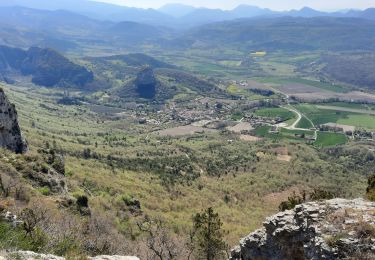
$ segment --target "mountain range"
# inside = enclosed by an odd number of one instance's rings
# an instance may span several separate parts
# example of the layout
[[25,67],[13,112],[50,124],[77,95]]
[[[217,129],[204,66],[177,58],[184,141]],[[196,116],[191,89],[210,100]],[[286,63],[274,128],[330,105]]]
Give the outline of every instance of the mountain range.
[[329,16],[338,17],[356,17],[368,19],[375,19],[375,8],[371,8],[363,11],[359,10],[349,10],[341,12],[331,12],[333,13],[319,11],[306,7],[299,10],[282,11],[281,12],[249,5],[240,5],[232,10],[227,10],[203,8],[196,8],[191,6],[179,4],[168,4],[158,9],[145,9],[128,7],[86,0],[57,0],[53,1],[35,0],[15,0],[11,1],[5,0],[0,0],[0,7],[20,6],[37,9],[54,11],[59,10],[64,10],[87,16],[97,20],[117,22],[124,21],[130,21],[160,26],[183,28],[197,26],[208,23],[230,20],[241,18],[264,17],[278,17],[282,16],[303,17]]
[[[186,19],[185,29],[177,29],[150,23],[144,23],[126,20],[119,22],[98,20],[75,12],[64,10],[42,10],[19,6],[13,7],[0,7],[0,44],[15,47],[27,48],[31,46],[48,47],[64,52],[71,50],[78,50],[79,52],[91,46],[97,54],[97,48],[105,48],[110,45],[112,49],[124,49],[128,52],[136,52],[143,51],[143,46],[153,46],[154,48],[181,49],[193,48],[197,46],[204,48],[215,48],[221,45],[240,50],[254,50],[258,49],[271,50],[356,50],[373,50],[373,42],[375,38],[375,18],[375,9],[368,9],[364,11],[348,11],[349,17],[328,17],[317,11],[306,8],[299,11],[290,12],[290,16],[283,16],[271,15],[272,11],[245,6],[241,6],[234,10],[240,16],[241,12],[252,13],[268,12],[270,15],[245,18],[231,19],[220,21],[219,17],[222,10],[208,10],[218,15],[204,14],[206,9],[197,9],[193,12],[182,17],[169,19]],[[194,23],[203,25],[193,27]],[[302,13],[305,17],[298,17]],[[212,23],[206,23],[209,19]]]

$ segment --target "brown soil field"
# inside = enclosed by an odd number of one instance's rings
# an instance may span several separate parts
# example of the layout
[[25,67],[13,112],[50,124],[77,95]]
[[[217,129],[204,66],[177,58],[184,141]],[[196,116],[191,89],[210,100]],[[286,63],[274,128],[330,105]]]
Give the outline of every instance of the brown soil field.
[[226,128],[230,131],[237,133],[241,133],[241,131],[249,131],[253,129],[253,128],[250,123],[246,122],[241,122],[237,124],[234,126]]
[[240,135],[240,139],[244,141],[254,142],[262,140],[261,138],[255,136],[247,135]]

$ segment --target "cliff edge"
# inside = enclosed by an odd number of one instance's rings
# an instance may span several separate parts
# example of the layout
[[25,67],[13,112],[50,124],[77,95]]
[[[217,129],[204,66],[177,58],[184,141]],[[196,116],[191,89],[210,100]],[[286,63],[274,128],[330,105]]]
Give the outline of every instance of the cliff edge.
[[10,103],[5,94],[3,90],[0,87],[0,147],[8,149],[16,153],[22,153],[27,152],[28,148],[26,143],[22,136],[21,131],[19,126],[17,112],[14,105]]
[[230,259],[235,260],[265,259],[269,260],[292,259],[353,259],[375,259],[375,202],[369,202],[362,199],[349,200],[341,199],[333,199],[331,200],[305,203],[297,206],[292,210],[281,212],[269,218],[263,223],[263,227],[240,240],[240,244],[232,250]]

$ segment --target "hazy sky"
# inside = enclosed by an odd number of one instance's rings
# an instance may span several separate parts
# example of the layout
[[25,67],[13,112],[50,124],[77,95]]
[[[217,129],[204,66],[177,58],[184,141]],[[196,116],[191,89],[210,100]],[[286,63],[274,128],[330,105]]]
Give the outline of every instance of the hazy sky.
[[95,0],[95,1],[111,3],[122,5],[146,8],[157,8],[167,3],[180,3],[200,7],[218,8],[225,9],[230,9],[241,4],[247,4],[270,8],[274,10],[281,10],[298,9],[302,7],[307,6],[317,9],[324,10],[335,10],[352,8],[359,9],[364,9],[370,7],[375,7],[375,0]]

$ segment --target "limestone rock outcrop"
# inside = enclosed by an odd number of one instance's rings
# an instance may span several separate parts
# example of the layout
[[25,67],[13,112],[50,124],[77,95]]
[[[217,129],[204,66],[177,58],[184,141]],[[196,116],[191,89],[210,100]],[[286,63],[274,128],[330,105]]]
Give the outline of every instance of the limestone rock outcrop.
[[10,103],[5,94],[3,90],[0,87],[0,147],[8,149],[16,153],[22,153],[26,152],[28,148],[26,143],[22,136],[21,131],[19,126],[17,112],[14,105]]
[[269,218],[263,223],[263,227],[240,240],[240,245],[236,247],[232,250],[230,259],[235,260],[247,260],[254,259],[258,260],[303,259],[375,259],[375,202],[370,202],[359,199],[354,200],[336,199],[332,200],[306,203],[297,206],[292,210],[281,212]]

